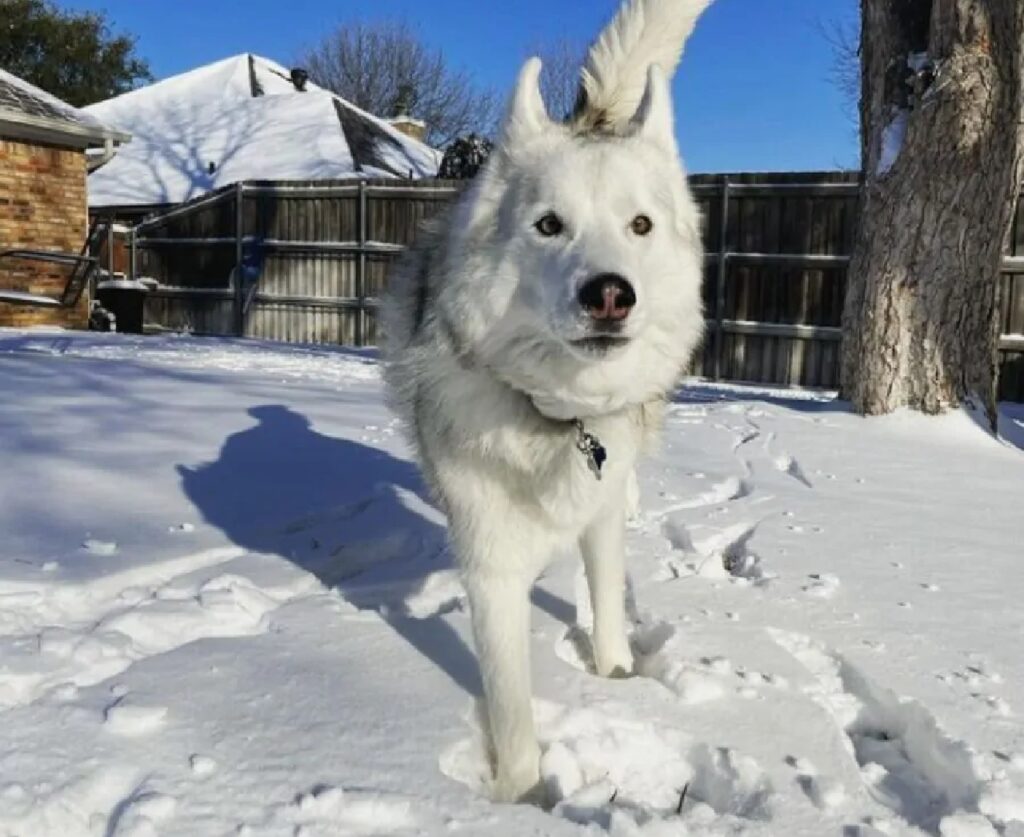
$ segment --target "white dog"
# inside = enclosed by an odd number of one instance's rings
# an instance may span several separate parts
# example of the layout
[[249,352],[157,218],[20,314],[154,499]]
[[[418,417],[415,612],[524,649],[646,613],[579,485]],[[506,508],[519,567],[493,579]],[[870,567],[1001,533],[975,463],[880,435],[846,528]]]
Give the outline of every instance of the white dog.
[[582,552],[594,613],[593,646],[597,674],[623,677],[634,668],[624,612],[624,523],[628,489],[637,455],[659,425],[663,404],[685,368],[702,332],[700,220],[677,153],[669,80],[695,22],[710,0],[628,0],[588,53],[576,111],[566,123],[549,119],[538,88],[541,61],[531,58],[522,68],[498,144],[486,166],[442,219],[429,225],[392,277],[383,307],[385,373],[392,404],[407,424],[426,478],[448,516],[451,541],[468,593],[483,684],[497,800],[521,800],[539,785],[539,751],[532,718],[529,651],[530,587],[553,555],[578,546]]

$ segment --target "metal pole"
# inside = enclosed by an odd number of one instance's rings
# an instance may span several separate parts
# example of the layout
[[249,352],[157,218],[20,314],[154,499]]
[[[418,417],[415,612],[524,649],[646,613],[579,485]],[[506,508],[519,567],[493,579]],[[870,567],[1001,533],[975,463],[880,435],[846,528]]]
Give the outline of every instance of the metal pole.
[[713,368],[713,380],[720,380],[724,351],[725,290],[725,286],[727,275],[727,234],[728,214],[730,195],[730,184],[728,176],[724,176],[721,194],[720,221],[720,231],[718,253],[715,319],[716,326]]
[[368,238],[368,211],[366,181],[360,180],[358,186],[358,250],[356,277],[356,296],[358,300],[358,308],[356,312],[355,329],[355,341],[357,346],[364,345],[366,328],[365,285],[367,265],[366,247]]
[[233,296],[234,313],[234,326],[236,335],[244,336],[245,325],[244,318],[244,284],[243,261],[244,193],[244,183],[238,181],[235,185],[235,260]]

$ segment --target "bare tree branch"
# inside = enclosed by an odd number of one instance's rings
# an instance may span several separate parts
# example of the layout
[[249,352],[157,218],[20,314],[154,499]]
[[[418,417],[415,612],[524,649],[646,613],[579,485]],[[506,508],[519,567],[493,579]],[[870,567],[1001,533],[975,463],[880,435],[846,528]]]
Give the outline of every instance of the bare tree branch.
[[377,24],[354,22],[344,24],[298,57],[297,61],[308,70],[314,82],[336,93],[364,110],[379,116],[392,116],[399,103],[403,101],[410,115],[427,123],[426,141],[436,147],[445,147],[458,136],[473,132],[484,134],[493,133],[497,109],[494,91],[479,88],[467,73],[450,67],[442,51],[425,45],[414,30],[404,23],[388,22]]
[[833,57],[829,73],[829,79],[842,96],[844,104],[844,111],[851,122],[859,128],[860,120],[859,108],[861,84],[860,47],[860,22],[856,2],[848,2],[849,7],[841,17],[819,20],[818,25],[819,32],[832,49]]
[[553,119],[562,119],[568,117],[573,111],[580,82],[580,72],[586,52],[587,45],[565,38],[535,44],[530,54],[538,56],[543,64],[540,82],[541,92],[549,113]]

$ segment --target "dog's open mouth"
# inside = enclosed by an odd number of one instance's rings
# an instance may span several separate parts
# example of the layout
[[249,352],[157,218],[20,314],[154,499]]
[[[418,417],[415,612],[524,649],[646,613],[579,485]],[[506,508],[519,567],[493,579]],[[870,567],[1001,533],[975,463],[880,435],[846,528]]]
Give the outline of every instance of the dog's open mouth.
[[614,349],[623,347],[629,343],[629,338],[621,335],[611,334],[597,334],[571,341],[573,347],[592,354],[604,354]]

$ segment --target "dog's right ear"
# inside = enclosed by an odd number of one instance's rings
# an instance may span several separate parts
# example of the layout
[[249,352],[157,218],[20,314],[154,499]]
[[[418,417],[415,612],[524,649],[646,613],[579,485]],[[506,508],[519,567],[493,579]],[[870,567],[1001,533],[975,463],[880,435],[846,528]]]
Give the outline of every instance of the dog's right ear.
[[631,122],[636,133],[663,147],[671,153],[675,153],[674,120],[670,89],[667,78],[659,65],[653,63],[648,70],[647,85],[639,107]]
[[513,147],[519,143],[541,132],[551,124],[540,91],[539,80],[542,64],[540,58],[534,57],[527,60],[520,71],[502,131],[502,146]]

